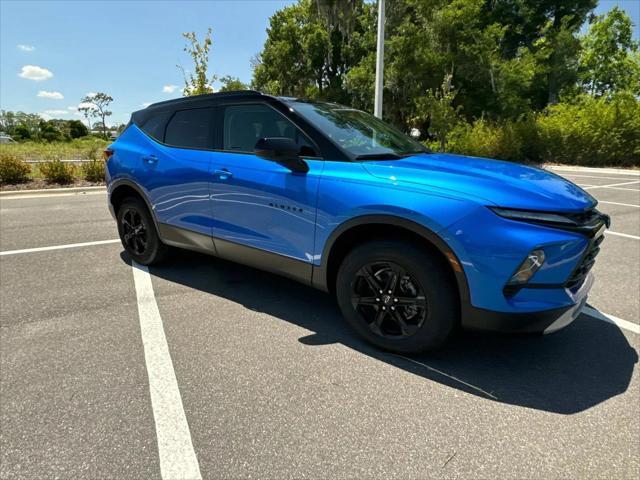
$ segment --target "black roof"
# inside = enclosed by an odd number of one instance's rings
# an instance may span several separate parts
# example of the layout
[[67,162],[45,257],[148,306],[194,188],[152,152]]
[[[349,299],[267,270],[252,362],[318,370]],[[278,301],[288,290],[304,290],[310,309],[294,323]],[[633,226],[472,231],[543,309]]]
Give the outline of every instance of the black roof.
[[133,112],[132,117],[133,122],[139,125],[145,122],[148,117],[154,113],[165,111],[174,111],[176,108],[185,107],[196,104],[199,106],[204,106],[215,105],[218,101],[226,98],[245,99],[258,98],[276,100],[276,97],[253,90],[240,90],[236,91],[232,91],[181,97],[165,101],[154,103],[144,109]]
[[229,97],[250,97],[259,96],[272,97],[255,90],[238,90],[236,91],[230,91],[205,94],[182,97],[155,103],[151,104],[146,108],[155,108],[169,106],[173,107],[179,105],[205,101],[208,100],[216,100]]

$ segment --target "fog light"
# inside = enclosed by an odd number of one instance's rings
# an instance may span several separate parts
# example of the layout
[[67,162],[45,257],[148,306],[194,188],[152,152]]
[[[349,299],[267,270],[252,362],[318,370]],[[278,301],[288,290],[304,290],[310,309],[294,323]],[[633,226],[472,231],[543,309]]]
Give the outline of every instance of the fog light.
[[543,250],[540,249],[531,251],[510,279],[509,284],[522,284],[528,282],[533,275],[538,271],[545,261],[545,254]]

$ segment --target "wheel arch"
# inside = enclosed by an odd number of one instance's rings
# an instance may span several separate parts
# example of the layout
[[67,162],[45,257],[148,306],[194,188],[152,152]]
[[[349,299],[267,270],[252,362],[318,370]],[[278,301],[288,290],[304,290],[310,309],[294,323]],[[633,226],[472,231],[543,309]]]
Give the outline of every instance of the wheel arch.
[[412,241],[429,250],[439,257],[449,270],[456,283],[461,304],[467,303],[470,297],[466,276],[459,260],[453,251],[441,237],[431,230],[413,221],[391,215],[366,215],[345,221],[331,233],[323,248],[321,265],[313,268],[312,282],[315,287],[333,293],[338,269],[341,262],[351,249],[357,245],[375,238],[397,238]]
[[141,187],[132,181],[126,179],[122,179],[113,183],[110,189],[109,198],[109,202],[115,216],[117,216],[118,209],[124,200],[129,197],[140,198],[145,203],[156,228],[158,232],[158,224],[154,214],[154,210],[149,202],[147,197]]

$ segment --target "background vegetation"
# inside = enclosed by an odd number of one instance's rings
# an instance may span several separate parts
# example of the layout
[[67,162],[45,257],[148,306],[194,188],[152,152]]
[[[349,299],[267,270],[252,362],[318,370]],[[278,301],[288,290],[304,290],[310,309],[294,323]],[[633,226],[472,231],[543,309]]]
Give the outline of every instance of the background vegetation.
[[[629,16],[616,7],[604,16],[592,15],[598,0],[388,0],[387,7],[384,95],[384,118],[404,130],[419,129],[422,139],[434,149],[520,161],[576,163],[589,165],[640,166],[639,104],[640,86],[640,56]],[[253,87],[264,92],[332,101],[372,111],[375,71],[376,3],[359,0],[303,0],[272,15],[265,46],[254,60]],[[584,36],[580,33],[585,23],[588,27]]]
[[[604,15],[594,16],[595,0],[387,0],[384,95],[384,119],[406,132],[418,132],[421,140],[435,150],[523,162],[640,167],[640,53],[630,18],[617,6]],[[253,76],[251,87],[268,93],[337,102],[368,111],[373,111],[377,20],[377,2],[360,0],[301,0],[271,16],[265,46],[252,60]],[[107,127],[112,97],[101,92],[82,97],[79,112],[86,120],[45,120],[36,114],[0,111],[0,131],[21,143],[0,145],[0,184],[43,177],[51,182],[66,183],[71,176],[93,182],[102,180],[105,169],[100,157],[109,136],[125,126]],[[185,49],[193,64],[188,71],[178,65],[184,76],[184,96],[214,92],[213,83],[219,81],[221,92],[249,88],[238,78],[210,73],[209,54],[213,44],[211,28],[200,41],[194,32],[184,33]],[[75,159],[94,161],[81,167],[58,161]],[[39,169],[20,163],[27,160],[48,161]]]

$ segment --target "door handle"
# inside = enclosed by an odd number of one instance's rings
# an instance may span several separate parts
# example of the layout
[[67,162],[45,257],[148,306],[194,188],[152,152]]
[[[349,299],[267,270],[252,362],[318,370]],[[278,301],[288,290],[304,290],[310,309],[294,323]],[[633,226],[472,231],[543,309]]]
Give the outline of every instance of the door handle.
[[149,164],[153,164],[157,163],[158,159],[155,155],[145,155],[147,156],[143,156],[142,159],[145,163]]
[[220,179],[221,180],[226,180],[232,177],[233,173],[228,170],[229,169],[224,168],[223,169],[215,170],[214,175]]

